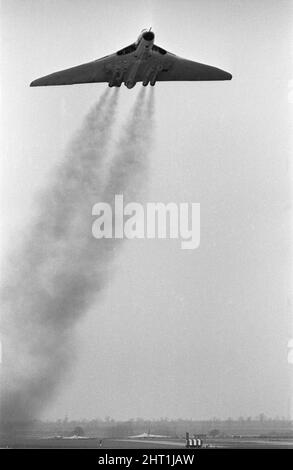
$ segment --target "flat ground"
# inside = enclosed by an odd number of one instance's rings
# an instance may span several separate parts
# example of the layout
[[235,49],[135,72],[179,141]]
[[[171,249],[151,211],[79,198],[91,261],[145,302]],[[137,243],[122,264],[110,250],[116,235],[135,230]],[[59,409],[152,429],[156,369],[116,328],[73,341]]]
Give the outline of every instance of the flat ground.
[[[281,449],[289,448],[293,449],[293,439],[249,438],[223,438],[221,439],[205,439],[207,440],[203,443],[211,448],[261,448],[266,449],[270,448]],[[47,439],[27,439],[9,444],[3,441],[0,444],[1,448],[9,447],[10,448],[33,448],[37,449],[56,448],[100,448],[100,438],[84,439],[59,439],[49,438]],[[118,439],[104,438],[102,442],[101,448],[106,449],[165,449],[169,448],[177,449],[181,449],[185,448],[185,440],[181,439]]]

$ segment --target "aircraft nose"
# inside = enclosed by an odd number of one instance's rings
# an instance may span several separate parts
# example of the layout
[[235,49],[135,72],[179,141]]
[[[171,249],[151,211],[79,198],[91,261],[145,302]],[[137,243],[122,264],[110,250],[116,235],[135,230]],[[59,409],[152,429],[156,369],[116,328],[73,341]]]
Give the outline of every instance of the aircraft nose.
[[147,41],[153,41],[155,36],[153,32],[151,31],[146,31],[148,32],[144,32],[143,35],[143,39]]

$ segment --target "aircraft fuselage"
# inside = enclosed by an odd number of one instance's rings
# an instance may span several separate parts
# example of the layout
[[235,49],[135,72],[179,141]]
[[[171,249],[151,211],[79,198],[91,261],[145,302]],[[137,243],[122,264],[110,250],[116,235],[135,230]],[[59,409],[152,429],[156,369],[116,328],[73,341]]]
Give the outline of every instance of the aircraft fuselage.
[[141,33],[133,47],[136,49],[129,55],[130,53],[126,51],[120,51],[116,54],[121,54],[122,60],[120,69],[115,70],[109,81],[109,86],[121,86],[122,82],[124,82],[125,86],[130,89],[134,87],[137,81],[136,79],[137,73],[140,67],[144,66],[145,70],[145,80],[142,82],[145,87],[148,83],[155,84],[155,80],[153,78],[152,80],[153,70],[150,63],[149,68],[146,63],[152,56],[152,50],[154,43],[155,34],[151,31],[146,31]]

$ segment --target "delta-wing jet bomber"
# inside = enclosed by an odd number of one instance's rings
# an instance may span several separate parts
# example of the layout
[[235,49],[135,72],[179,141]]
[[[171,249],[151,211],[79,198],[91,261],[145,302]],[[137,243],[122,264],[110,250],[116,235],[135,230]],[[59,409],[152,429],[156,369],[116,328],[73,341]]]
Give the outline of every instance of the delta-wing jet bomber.
[[47,86],[79,84],[83,83],[106,82],[111,87],[120,87],[123,82],[128,89],[133,88],[137,82],[142,82],[143,86],[149,85],[154,86],[157,81],[200,81],[231,80],[232,76],[230,73],[215,67],[184,59],[169,52],[154,44],[155,34],[150,30],[143,30],[139,36],[137,41],[113,54],[104,57],[97,60],[51,74],[33,81],[29,86]]

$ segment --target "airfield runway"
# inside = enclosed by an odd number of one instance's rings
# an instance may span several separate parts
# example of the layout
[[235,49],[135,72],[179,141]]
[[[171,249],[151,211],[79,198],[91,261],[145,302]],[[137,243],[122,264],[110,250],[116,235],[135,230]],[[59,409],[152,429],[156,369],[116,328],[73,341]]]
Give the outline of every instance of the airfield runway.
[[[100,442],[101,438],[79,439],[46,439],[28,439],[13,443],[2,442],[0,448],[11,448],[44,449],[52,448],[79,449],[134,449],[181,449],[185,448],[185,439],[179,439],[120,439],[108,438],[102,439],[102,445],[100,448]],[[293,439],[251,438],[236,438],[208,439],[203,443],[207,448],[242,449],[293,449]]]

